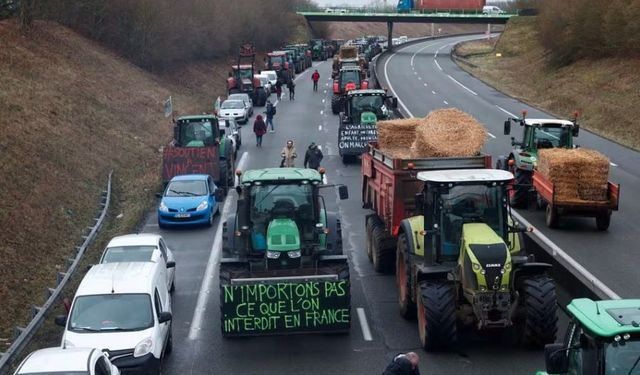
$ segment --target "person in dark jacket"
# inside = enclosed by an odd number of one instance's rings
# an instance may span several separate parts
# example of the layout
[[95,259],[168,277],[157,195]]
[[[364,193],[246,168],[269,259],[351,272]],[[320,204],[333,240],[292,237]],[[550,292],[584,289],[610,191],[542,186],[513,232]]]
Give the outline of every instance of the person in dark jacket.
[[414,352],[410,352],[405,354],[400,354],[395,357],[382,374],[383,375],[421,375],[418,367],[419,361],[418,355]]
[[262,140],[263,136],[267,131],[267,127],[263,119],[262,115],[257,115],[255,121],[254,120],[253,130],[256,136],[256,146],[261,148],[262,144]]
[[295,83],[293,80],[289,80],[287,84],[287,85],[289,92],[289,99],[291,100],[295,100]]
[[283,83],[281,79],[278,79],[276,83],[276,94],[277,100],[281,100],[282,92],[282,87]]
[[274,128],[273,119],[276,114],[276,106],[272,104],[270,100],[268,98],[266,104],[266,109],[264,113],[266,114],[266,125],[271,127],[270,133],[271,131],[271,133],[275,132]]
[[304,162],[304,167],[307,168],[318,170],[318,169],[323,158],[322,152],[313,141],[308,148],[305,155]]

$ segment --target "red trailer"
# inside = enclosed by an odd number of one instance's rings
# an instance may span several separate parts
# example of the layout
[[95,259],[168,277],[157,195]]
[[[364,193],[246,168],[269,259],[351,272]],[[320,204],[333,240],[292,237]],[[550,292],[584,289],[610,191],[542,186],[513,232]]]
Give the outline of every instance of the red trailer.
[[363,208],[371,209],[375,212],[366,216],[365,227],[367,239],[367,254],[373,262],[375,270],[379,272],[389,271],[395,268],[396,243],[401,221],[406,218],[415,215],[415,197],[425,184],[415,178],[419,171],[434,170],[459,169],[474,169],[491,168],[491,156],[483,155],[468,157],[438,158],[404,159],[398,159],[379,149],[377,143],[370,143],[367,151],[362,156],[362,192]]
[[427,11],[481,11],[486,4],[486,0],[414,0],[414,6],[416,10]]

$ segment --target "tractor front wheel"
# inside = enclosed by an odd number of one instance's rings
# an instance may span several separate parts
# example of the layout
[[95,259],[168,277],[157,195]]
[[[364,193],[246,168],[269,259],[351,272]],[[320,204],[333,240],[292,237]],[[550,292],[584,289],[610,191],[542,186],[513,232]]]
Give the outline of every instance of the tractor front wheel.
[[410,291],[412,290],[411,265],[409,256],[408,242],[407,235],[403,233],[398,237],[396,257],[396,281],[398,293],[398,299],[400,314],[403,318],[408,319],[415,317],[416,309],[416,305],[412,298]]
[[452,347],[457,341],[457,328],[456,305],[455,290],[453,284],[446,282],[435,282],[423,281],[418,286],[416,293],[418,299],[417,306],[418,325],[420,341],[423,348],[427,351],[436,351]]
[[558,317],[557,316],[557,300],[554,281],[549,277],[545,275],[537,275],[523,281],[521,293],[523,313],[517,326],[519,338],[522,344],[542,347],[546,344],[554,342],[556,337]]

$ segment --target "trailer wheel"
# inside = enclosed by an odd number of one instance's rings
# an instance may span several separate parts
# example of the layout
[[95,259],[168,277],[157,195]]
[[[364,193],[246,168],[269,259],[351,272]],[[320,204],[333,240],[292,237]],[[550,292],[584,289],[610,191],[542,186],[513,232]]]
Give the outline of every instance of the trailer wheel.
[[520,340],[522,344],[540,347],[555,341],[557,330],[557,300],[554,281],[549,277],[545,275],[538,275],[524,280],[522,284],[522,304],[524,311],[522,318],[517,324],[518,334]]
[[557,228],[559,224],[559,217],[557,209],[550,203],[548,203],[546,207],[545,213],[545,217],[546,225],[550,228]]
[[602,231],[606,231],[610,225],[611,214],[611,210],[608,210],[608,211],[601,213],[598,214],[595,219],[596,219],[596,225],[598,230]]
[[390,272],[393,269],[394,263],[395,250],[389,246],[384,247],[387,243],[386,236],[384,229],[384,225],[375,225],[372,230],[372,259],[375,272],[384,273]]
[[372,241],[372,235],[375,217],[370,216],[366,219],[365,223],[366,241],[366,249],[367,255],[370,261],[374,260],[373,259],[372,246],[373,239]]
[[526,171],[521,169],[516,169],[514,175],[515,173],[515,186],[513,186],[513,191],[511,197],[511,206],[515,208],[527,208],[529,201],[529,194],[530,186],[532,182],[532,176],[530,171]]
[[417,307],[418,324],[420,341],[423,348],[427,351],[436,351],[448,348],[454,345],[457,341],[457,324],[455,291],[452,284],[445,282],[431,282],[423,281],[418,286],[417,294],[418,298]]
[[400,314],[403,318],[408,319],[415,317],[416,309],[416,305],[412,298],[411,293],[412,282],[411,277],[411,266],[409,256],[407,235],[404,233],[398,237],[396,257],[396,281],[398,293],[398,299]]
[[332,113],[335,115],[339,114],[341,107],[341,97],[335,95],[332,97],[331,104]]

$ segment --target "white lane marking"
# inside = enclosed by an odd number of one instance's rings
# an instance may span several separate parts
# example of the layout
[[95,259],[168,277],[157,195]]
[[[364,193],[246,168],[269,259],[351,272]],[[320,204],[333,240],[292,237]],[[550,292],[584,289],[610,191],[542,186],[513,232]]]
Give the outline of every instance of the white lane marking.
[[[325,84],[327,88],[329,85],[329,83],[328,83]],[[326,90],[325,91],[326,93]]]
[[434,61],[437,59],[439,51],[441,50],[439,49],[437,49],[434,55]]
[[438,69],[441,71],[443,70],[441,66],[439,65],[438,61],[434,59],[434,62]]
[[611,162],[609,164],[614,167],[618,167],[619,166],[615,163]]
[[421,80],[422,80],[422,77],[419,76],[418,79]]
[[326,99],[322,99],[322,103],[325,103],[326,101]]
[[324,114],[324,110],[321,110],[320,113],[322,116]]
[[492,133],[488,132],[487,131],[487,136],[488,134],[491,138],[496,139],[496,135],[495,137]]
[[[209,299],[212,293],[212,288],[214,284],[215,278],[218,268],[219,259],[221,254],[222,228],[222,223],[229,214],[232,205],[232,201],[231,197],[227,196],[219,220],[209,258],[204,276],[202,280],[201,285],[188,336],[189,340],[194,340],[198,339],[202,331],[204,315]],[[237,165],[237,169],[243,169],[248,157],[248,152],[244,152],[241,157]]]
[[417,75],[418,73],[414,71],[414,75]]
[[[324,93],[325,94],[327,94],[327,90],[325,88]],[[327,86],[328,86],[328,85],[327,84]]]
[[445,100],[442,102],[446,105],[450,104]]
[[[417,50],[412,56],[410,62],[410,64],[413,68],[414,64],[414,60],[417,54],[421,52],[425,49],[434,45],[438,44],[439,42],[435,43],[432,43],[425,46]],[[392,55],[392,57],[393,57],[397,52]],[[391,57],[389,58],[390,60],[391,58]]]
[[424,83],[424,86],[427,87],[429,85],[426,83]]
[[318,128],[319,131],[322,131],[322,125],[319,125]]
[[507,114],[512,117],[517,117],[517,116],[508,111],[501,107],[497,105],[495,106],[501,111]]
[[472,94],[476,96],[478,95],[478,94],[461,83],[454,78],[450,75],[447,74],[448,77],[460,86]]
[[435,96],[436,92],[432,90],[432,94],[434,94]]
[[362,331],[363,337],[365,341],[371,341],[373,340],[368,322],[366,316],[364,309],[360,307],[359,307],[355,310],[357,310],[357,314],[359,319],[360,325]]

